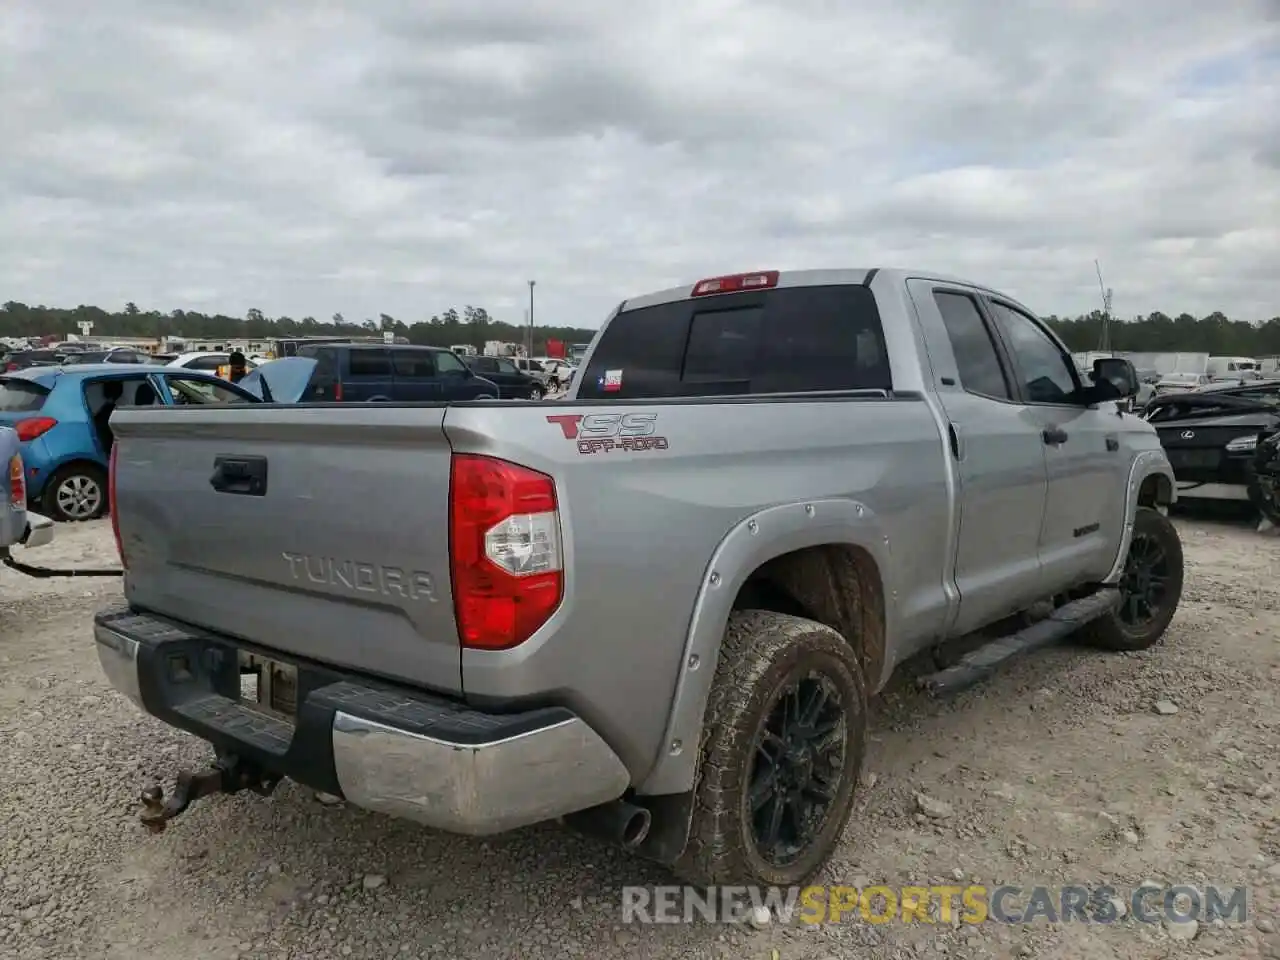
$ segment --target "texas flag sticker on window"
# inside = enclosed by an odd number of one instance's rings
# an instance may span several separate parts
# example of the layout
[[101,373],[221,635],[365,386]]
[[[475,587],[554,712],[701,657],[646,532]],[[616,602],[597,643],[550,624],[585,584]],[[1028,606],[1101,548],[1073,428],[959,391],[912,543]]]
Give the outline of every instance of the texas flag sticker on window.
[[617,370],[606,370],[603,375],[598,379],[598,385],[604,392],[616,392],[621,390],[623,371],[619,369]]

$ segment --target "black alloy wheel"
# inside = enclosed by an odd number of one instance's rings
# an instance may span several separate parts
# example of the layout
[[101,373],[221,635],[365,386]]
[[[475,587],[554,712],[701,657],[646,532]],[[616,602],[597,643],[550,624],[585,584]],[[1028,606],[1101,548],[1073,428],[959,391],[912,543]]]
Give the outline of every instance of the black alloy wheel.
[[847,726],[839,694],[833,681],[816,670],[780,694],[757,738],[747,800],[757,854],[773,867],[786,867],[807,850],[825,826],[840,787],[848,738]]

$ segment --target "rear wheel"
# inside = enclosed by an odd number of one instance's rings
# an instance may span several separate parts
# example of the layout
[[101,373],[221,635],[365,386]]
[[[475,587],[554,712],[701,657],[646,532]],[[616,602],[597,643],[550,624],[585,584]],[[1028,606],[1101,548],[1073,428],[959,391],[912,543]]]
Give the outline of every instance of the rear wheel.
[[530,388],[529,395],[529,399],[536,401],[542,399],[545,395],[545,391],[540,384],[535,384]]
[[51,478],[41,498],[42,511],[53,520],[63,522],[85,521],[100,518],[106,511],[108,506],[106,474],[99,466],[87,463],[73,463],[59,469]]
[[1135,518],[1133,534],[1119,586],[1121,597],[1120,607],[1112,613],[1087,625],[1082,633],[1082,639],[1094,646],[1115,651],[1131,651],[1149,648],[1161,639],[1176,612],[1183,588],[1183,553],[1179,536],[1171,521],[1153,507],[1139,507]]
[[811,620],[765,611],[742,611],[731,615],[704,724],[704,740],[688,846],[672,870],[688,883],[707,885],[738,884],[790,885],[802,883],[818,871],[835,849],[849,817],[864,750],[866,719],[866,687],[856,651],[838,632]]

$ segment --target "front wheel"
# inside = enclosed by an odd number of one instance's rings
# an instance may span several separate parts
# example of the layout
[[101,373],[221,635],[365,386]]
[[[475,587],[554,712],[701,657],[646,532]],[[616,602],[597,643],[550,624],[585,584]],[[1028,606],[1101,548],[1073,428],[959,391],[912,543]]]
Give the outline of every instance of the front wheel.
[[1177,610],[1183,587],[1184,565],[1180,538],[1172,522],[1153,507],[1138,507],[1133,532],[1119,587],[1121,596],[1120,606],[1113,612],[1086,625],[1081,638],[1092,646],[1115,651],[1133,651],[1147,649],[1160,640]]
[[53,520],[61,522],[88,521],[101,517],[108,509],[107,480],[105,472],[95,464],[68,464],[58,470],[49,481],[41,500],[43,512]]
[[750,884],[789,886],[802,883],[820,870],[835,849],[849,817],[864,751],[866,720],[866,689],[860,662],[852,645],[836,631],[808,619],[765,611],[739,611],[730,617],[704,723],[704,740],[688,846],[672,869],[683,881],[699,885]]

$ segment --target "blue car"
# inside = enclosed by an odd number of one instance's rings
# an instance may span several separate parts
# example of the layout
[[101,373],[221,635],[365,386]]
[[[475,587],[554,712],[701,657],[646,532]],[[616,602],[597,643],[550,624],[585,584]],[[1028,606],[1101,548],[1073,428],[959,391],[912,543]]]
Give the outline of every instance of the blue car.
[[107,468],[112,437],[108,420],[116,407],[261,402],[252,393],[212,374],[181,368],[112,364],[87,364],[61,367],[32,367],[0,376],[0,426],[12,427],[18,435],[26,476],[27,502],[51,519],[64,522],[96,519],[108,511]]

